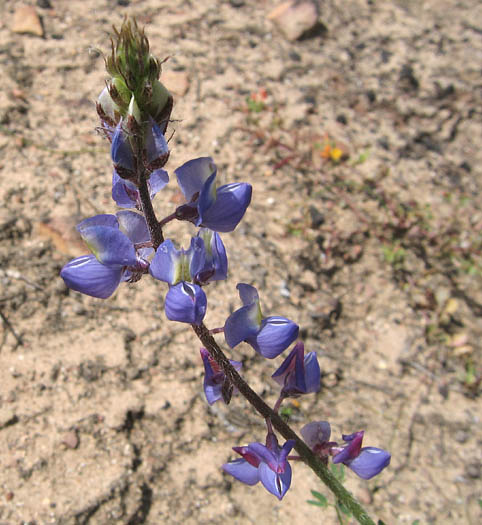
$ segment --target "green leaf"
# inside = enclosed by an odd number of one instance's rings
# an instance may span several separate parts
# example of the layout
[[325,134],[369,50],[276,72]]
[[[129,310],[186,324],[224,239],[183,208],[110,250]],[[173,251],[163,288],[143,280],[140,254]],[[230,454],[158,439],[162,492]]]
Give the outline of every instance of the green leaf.
[[322,502],[311,500],[307,500],[307,503],[313,505],[313,506],[317,506],[321,508],[324,508],[328,505],[323,504]]
[[318,500],[320,505],[324,507],[325,507],[329,504],[328,503],[327,497],[317,491],[313,490],[311,490],[311,494]]

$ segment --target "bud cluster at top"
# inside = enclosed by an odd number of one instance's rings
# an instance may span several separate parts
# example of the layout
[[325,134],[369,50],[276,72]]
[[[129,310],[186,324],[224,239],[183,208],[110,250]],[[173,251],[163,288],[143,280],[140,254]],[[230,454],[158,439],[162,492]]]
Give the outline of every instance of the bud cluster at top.
[[99,98],[97,108],[100,118],[112,127],[129,114],[134,116],[139,124],[150,116],[165,132],[172,105],[172,98],[169,92],[159,80],[161,72],[161,61],[150,53],[148,40],[143,29],[138,27],[135,21],[125,20],[120,30],[114,29],[115,34],[111,41],[111,54],[105,57],[106,69],[110,76],[106,83],[106,87]]

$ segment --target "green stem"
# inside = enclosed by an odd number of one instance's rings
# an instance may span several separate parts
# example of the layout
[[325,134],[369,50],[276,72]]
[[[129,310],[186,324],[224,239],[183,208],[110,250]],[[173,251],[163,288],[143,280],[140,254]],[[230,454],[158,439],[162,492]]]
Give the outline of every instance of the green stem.
[[376,525],[364,509],[333,475],[323,463],[281,417],[270,408],[249,386],[241,377],[231,364],[205,325],[191,325],[194,331],[204,346],[221,368],[229,380],[264,419],[269,419],[276,430],[286,439],[291,439],[295,441],[295,449],[303,460],[333,493],[336,499],[346,506],[361,525]]

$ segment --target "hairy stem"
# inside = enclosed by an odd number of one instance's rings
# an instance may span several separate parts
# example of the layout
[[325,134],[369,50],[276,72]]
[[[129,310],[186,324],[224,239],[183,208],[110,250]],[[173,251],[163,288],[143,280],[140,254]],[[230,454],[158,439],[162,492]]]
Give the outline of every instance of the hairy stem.
[[152,203],[147,182],[148,178],[148,174],[142,161],[143,137],[141,132],[134,137],[134,146],[136,162],[136,167],[137,183],[141,205],[142,212],[146,220],[154,250],[156,250],[164,240],[162,229],[162,227],[157,219]]
[[263,418],[270,420],[274,428],[286,439],[291,439],[295,441],[295,449],[303,460],[333,493],[338,501],[345,505],[361,525],[376,525],[354,497],[337,480],[323,463],[281,417],[275,412],[254,392],[233,367],[205,325],[200,325],[191,325],[194,331],[204,346],[221,368],[231,382]]
[[162,229],[156,217],[152,204],[147,183],[147,175],[144,168],[138,169],[138,187],[142,210],[147,223],[151,238],[153,248],[156,250],[164,240]]

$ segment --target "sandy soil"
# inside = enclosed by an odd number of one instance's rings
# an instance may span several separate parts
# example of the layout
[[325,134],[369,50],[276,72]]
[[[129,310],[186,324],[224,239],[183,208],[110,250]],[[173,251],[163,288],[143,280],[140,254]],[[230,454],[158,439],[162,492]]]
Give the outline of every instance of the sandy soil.
[[[295,465],[292,488],[281,503],[259,487],[243,487],[221,472],[220,465],[235,456],[230,447],[263,439],[263,424],[241,398],[209,408],[203,397],[199,345],[190,329],[164,319],[162,283],[145,278],[135,285],[124,285],[105,302],[69,292],[57,274],[68,259],[86,252],[73,228],[82,217],[116,211],[110,196],[111,169],[107,143],[97,134],[94,101],[104,84],[103,60],[91,48],[107,49],[107,32],[128,13],[145,25],[155,54],[170,57],[163,71],[175,94],[169,171],[196,155],[213,155],[223,181],[249,181],[254,187],[253,202],[242,225],[224,238],[230,258],[230,280],[209,288],[207,326],[221,326],[229,311],[239,305],[234,284],[248,281],[260,289],[264,312],[288,316],[300,323],[306,348],[317,351],[324,375],[324,390],[291,404],[290,422],[298,429],[309,420],[328,419],[336,435],[365,428],[366,444],[390,449],[393,463],[381,476],[367,483],[348,473],[347,487],[384,523],[480,523],[480,405],[477,370],[480,360],[482,291],[479,266],[465,268],[456,257],[470,249],[475,261],[480,254],[482,9],[478,1],[321,1],[319,30],[302,41],[288,42],[267,17],[277,2],[245,0],[240,2],[135,0],[51,0],[52,9],[37,7],[46,35],[42,38],[11,31],[17,0],[0,2],[0,199],[0,352],[0,524],[274,524],[337,523],[333,509],[323,511],[307,504],[311,488],[326,492],[304,465]],[[244,362],[244,377],[271,403],[276,399],[276,387],[269,377],[282,358],[267,364],[243,344],[231,354]],[[173,180],[155,202],[160,217],[171,212],[181,197]],[[268,92],[264,112],[250,112],[245,99],[262,88]],[[176,224],[166,232],[185,244],[193,230]],[[339,162],[330,159],[329,136],[345,154]],[[433,227],[423,230],[423,216]]]

